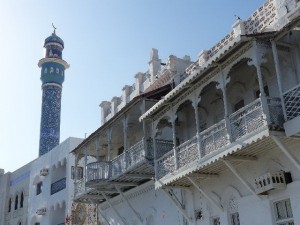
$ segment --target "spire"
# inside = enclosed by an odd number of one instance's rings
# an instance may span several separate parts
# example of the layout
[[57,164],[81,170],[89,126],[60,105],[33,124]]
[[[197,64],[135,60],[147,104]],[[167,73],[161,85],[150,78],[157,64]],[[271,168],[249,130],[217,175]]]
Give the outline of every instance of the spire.
[[54,29],[53,34],[56,34],[56,29],[57,29],[52,22],[52,26]]

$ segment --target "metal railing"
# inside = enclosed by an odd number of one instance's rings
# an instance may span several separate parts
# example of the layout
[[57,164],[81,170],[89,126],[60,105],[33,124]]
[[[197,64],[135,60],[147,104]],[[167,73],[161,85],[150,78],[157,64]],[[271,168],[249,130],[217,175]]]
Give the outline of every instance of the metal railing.
[[198,146],[198,139],[197,135],[177,147],[176,148],[178,160],[178,168],[180,168],[188,165],[192,162],[199,160],[200,158]]
[[63,178],[51,184],[51,195],[52,195],[66,188],[66,178]]

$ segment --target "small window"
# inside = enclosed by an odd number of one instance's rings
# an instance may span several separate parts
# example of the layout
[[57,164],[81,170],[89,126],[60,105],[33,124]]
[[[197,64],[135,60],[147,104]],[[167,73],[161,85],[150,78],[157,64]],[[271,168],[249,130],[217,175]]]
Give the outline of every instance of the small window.
[[[268,95],[269,97],[269,90],[267,85],[265,86],[264,87],[264,91],[267,97]],[[257,90],[255,93],[255,97],[258,98],[260,97],[260,90]]]
[[36,185],[36,195],[40,195],[38,194],[42,193],[42,188],[43,184],[44,183],[40,182]]
[[24,197],[24,193],[22,191],[20,201],[20,208],[23,208]]
[[220,222],[220,218],[218,217],[216,217],[212,219],[212,225],[220,225],[221,223]]
[[14,209],[17,210],[18,208],[18,195],[16,195],[15,200],[15,204]]
[[[82,179],[83,177],[83,167],[77,167],[76,178],[78,180]],[[75,168],[73,165],[71,168],[71,179],[73,179],[74,181],[75,177]]]
[[119,148],[118,151],[118,155],[122,154],[124,151],[124,147],[123,146]]
[[274,202],[275,217],[276,223],[278,225],[294,225],[293,215],[291,206],[290,199],[286,199],[280,201]]
[[239,214],[240,213],[236,212],[231,214],[230,213],[230,217],[231,225],[240,225]]
[[235,104],[234,107],[234,111],[237,111],[243,107],[244,107],[244,100],[241,100]]
[[10,198],[9,198],[8,211],[9,212],[11,212],[12,199]]

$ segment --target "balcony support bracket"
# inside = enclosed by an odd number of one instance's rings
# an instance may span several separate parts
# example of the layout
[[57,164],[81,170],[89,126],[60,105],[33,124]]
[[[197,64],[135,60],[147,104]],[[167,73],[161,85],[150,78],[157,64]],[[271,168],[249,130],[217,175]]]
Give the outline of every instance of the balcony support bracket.
[[102,193],[101,191],[101,193],[108,203],[109,205],[121,220],[122,221],[124,225],[128,225],[126,220],[124,219],[126,218],[123,218],[112,204],[110,200],[103,191]]
[[106,223],[110,225],[111,224],[108,220],[104,214],[101,209],[98,208],[98,212],[106,222]]
[[249,183],[244,179],[234,167],[230,161],[228,160],[222,160],[224,163],[229,169],[241,182],[252,194],[260,199],[260,198],[256,193]]
[[300,164],[297,159],[293,156],[285,145],[280,141],[278,137],[272,136],[271,136],[273,140],[279,148],[286,156],[294,165],[300,172]]
[[142,224],[143,224],[143,220],[141,216],[133,207],[122,191],[118,186],[115,186],[116,189],[120,195],[123,200],[127,203],[129,207],[133,212],[137,218],[140,222]]
[[216,201],[212,198],[200,187],[195,179],[191,177],[187,177],[187,178],[195,187],[212,205],[216,206],[219,210],[223,212],[224,210],[222,206],[219,202]]
[[192,225],[193,223],[194,225],[194,222],[192,218],[190,218],[185,210],[182,206],[181,204],[170,190],[161,189],[165,194],[171,201],[176,207],[179,211],[184,217],[188,222],[188,223]]

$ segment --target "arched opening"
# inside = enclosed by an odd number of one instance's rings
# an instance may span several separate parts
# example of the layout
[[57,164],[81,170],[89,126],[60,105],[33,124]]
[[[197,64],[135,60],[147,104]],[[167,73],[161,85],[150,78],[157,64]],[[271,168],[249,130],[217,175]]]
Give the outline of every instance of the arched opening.
[[20,199],[20,208],[23,208],[24,200],[24,192],[22,191]]
[[18,208],[18,193],[15,198],[15,202],[14,209],[17,210]]
[[8,212],[11,212],[12,200],[11,196],[9,199],[8,206]]
[[177,118],[175,122],[175,129],[177,142],[176,145],[178,146],[183,143],[195,137],[196,133],[196,132],[195,111],[191,101],[187,101],[183,102],[178,108],[176,114],[177,114]]
[[223,94],[221,89],[217,89],[218,82],[211,82],[203,88],[199,95],[200,101],[198,105],[199,118],[200,140],[201,156],[203,157],[220,148],[228,144],[227,132],[226,128],[225,117],[224,103]]

